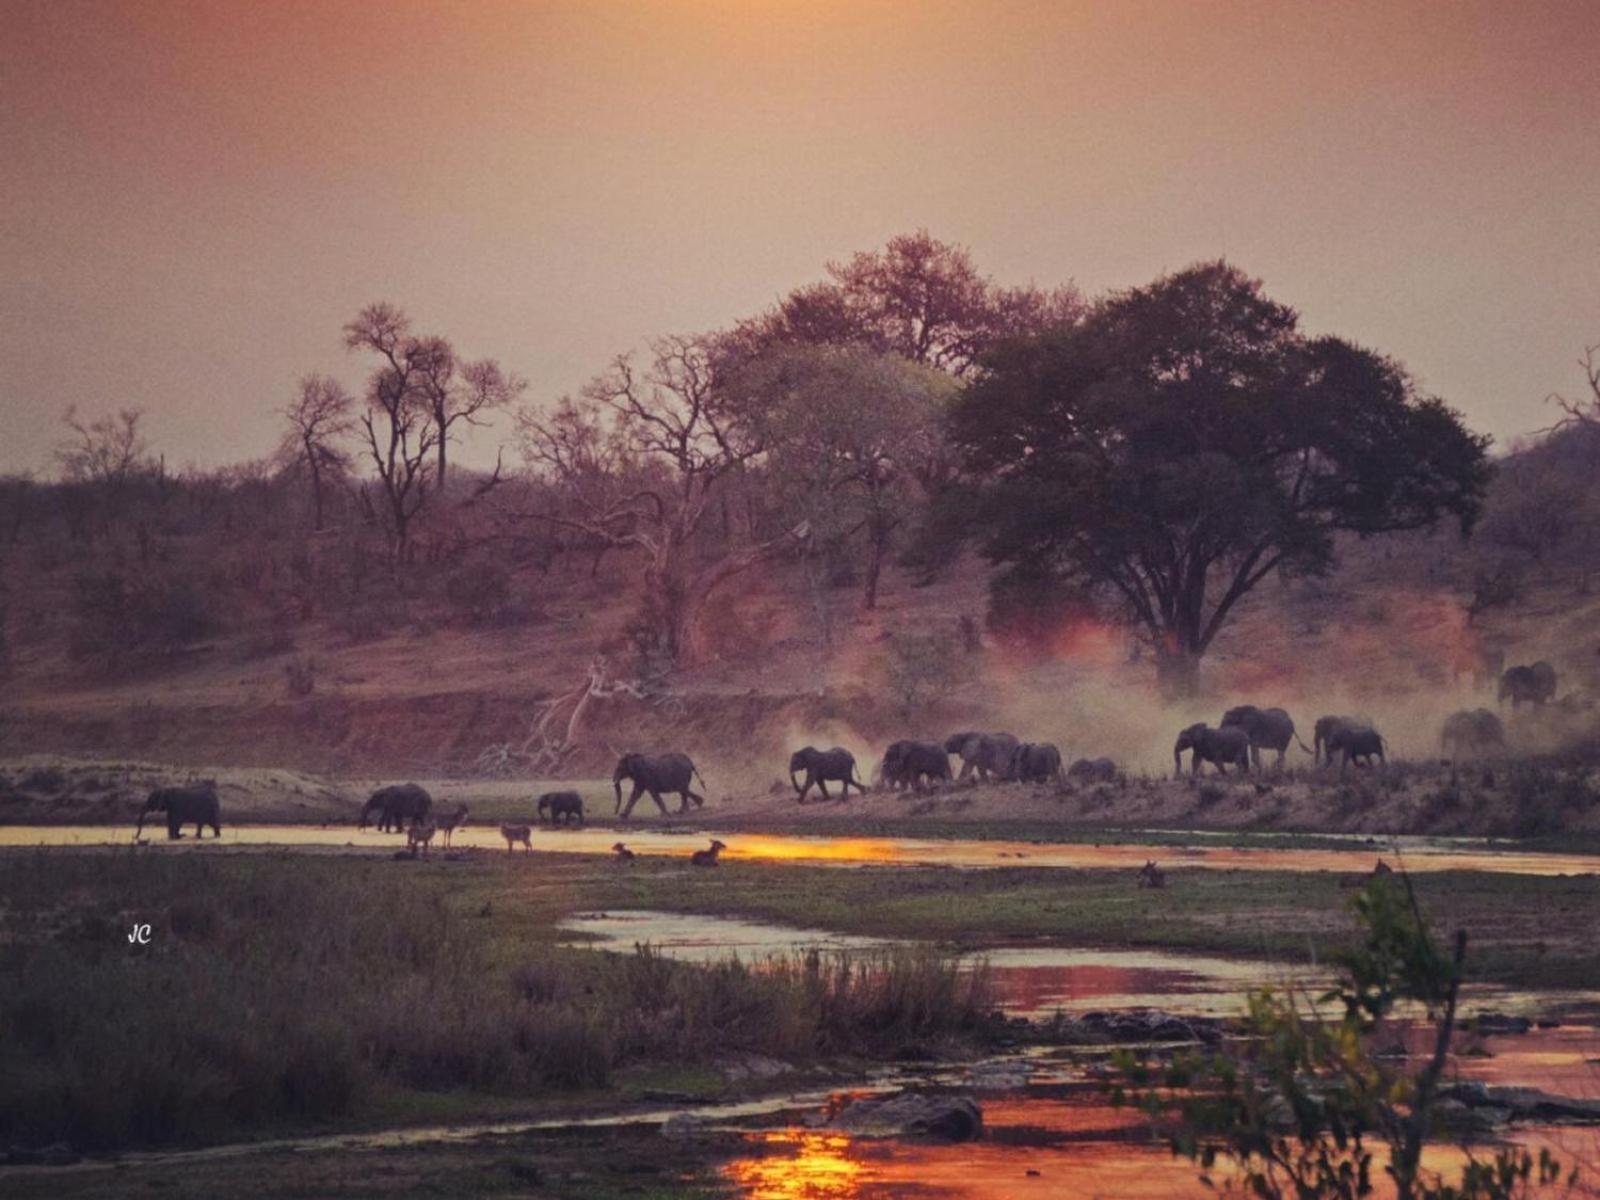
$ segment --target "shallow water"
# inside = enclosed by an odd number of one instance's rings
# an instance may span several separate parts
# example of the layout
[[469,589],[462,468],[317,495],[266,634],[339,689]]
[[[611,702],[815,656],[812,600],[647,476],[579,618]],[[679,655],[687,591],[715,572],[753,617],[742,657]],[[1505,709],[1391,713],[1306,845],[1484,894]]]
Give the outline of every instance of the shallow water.
[[[1332,981],[1329,971],[1313,966],[1149,950],[1116,950],[1063,946],[995,946],[969,951],[969,957],[988,962],[997,1005],[1009,1014],[1033,1017],[1107,1009],[1158,1008],[1182,1016],[1227,1017],[1242,1014],[1247,993],[1269,987],[1318,994]],[[644,910],[579,913],[560,922],[558,928],[599,949],[625,950],[643,942],[669,957],[706,964],[736,956],[746,962],[812,951],[873,951],[907,943],[737,918]],[[1538,991],[1468,983],[1464,995],[1467,1013],[1489,1010],[1538,1016],[1560,1005],[1600,1004],[1600,991]]]
[[[723,832],[727,860],[790,861],[842,867],[878,864],[918,866],[1136,869],[1152,858],[1164,868],[1368,872],[1380,857],[1415,872],[1462,870],[1546,876],[1600,874],[1600,856],[1490,849],[1471,843],[1415,838],[1388,839],[1381,845],[1353,842],[1349,848],[1257,849],[1232,847],[1200,834],[1187,847],[1111,843],[1101,844],[894,837],[870,838]],[[711,835],[688,828],[553,828],[535,826],[532,845],[540,852],[607,854],[620,838],[639,855],[682,857],[703,846]],[[295,849],[403,849],[404,836],[342,826],[292,825],[226,825],[218,846],[274,846]],[[133,845],[134,829],[123,826],[13,826],[0,826],[0,846]],[[453,847],[506,851],[497,827],[469,825],[455,832]],[[173,844],[160,828],[146,830],[145,848],[167,852],[194,850],[193,835]],[[432,854],[444,853],[444,846],[434,845]]]

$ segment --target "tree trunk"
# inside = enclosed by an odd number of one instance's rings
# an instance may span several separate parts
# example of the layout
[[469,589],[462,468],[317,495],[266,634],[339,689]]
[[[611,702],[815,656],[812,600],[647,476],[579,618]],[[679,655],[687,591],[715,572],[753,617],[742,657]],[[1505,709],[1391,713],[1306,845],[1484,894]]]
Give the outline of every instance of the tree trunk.
[[1200,654],[1183,647],[1158,645],[1156,659],[1158,685],[1163,696],[1169,699],[1185,699],[1196,695],[1199,689],[1199,678]]

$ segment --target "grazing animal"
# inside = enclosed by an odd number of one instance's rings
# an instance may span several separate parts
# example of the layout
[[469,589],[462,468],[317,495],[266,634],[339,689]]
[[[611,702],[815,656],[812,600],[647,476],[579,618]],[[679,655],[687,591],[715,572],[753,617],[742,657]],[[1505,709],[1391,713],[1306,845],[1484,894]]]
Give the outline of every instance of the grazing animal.
[[1011,778],[1010,771],[1014,753],[1020,741],[1015,736],[1005,732],[989,733],[966,731],[950,735],[944,744],[945,752],[961,756],[962,764],[958,779],[965,780],[975,773],[980,780],[986,782],[992,779],[1005,780]]
[[1052,743],[1020,743],[1014,750],[1008,768],[1008,778],[1027,783],[1045,782],[1060,778],[1062,770],[1060,750]]
[[1215,730],[1202,722],[1181,730],[1174,747],[1175,773],[1181,773],[1181,753],[1192,750],[1191,775],[1198,775],[1202,762],[1211,762],[1220,774],[1227,774],[1226,765],[1236,764],[1242,772],[1249,772],[1251,759],[1251,742],[1245,730],[1237,726]]
[[1153,860],[1148,860],[1137,874],[1137,886],[1141,888],[1161,889],[1165,887],[1165,874],[1156,864]]
[[726,845],[718,839],[712,839],[708,848],[693,852],[690,859],[691,865],[703,867],[714,867],[718,865],[718,858],[722,850],[726,849]]
[[414,823],[407,831],[407,848],[415,858],[420,849],[425,855],[429,850],[430,845],[437,831],[437,824],[431,820],[425,820]]
[[208,780],[203,783],[155,789],[150,793],[140,814],[136,828],[136,840],[140,837],[146,816],[157,811],[165,813],[169,840],[178,840],[182,838],[181,826],[191,823],[196,825],[195,836],[197,840],[203,838],[203,826],[210,825],[216,837],[220,837],[220,807],[215,781]]
[[453,832],[465,824],[469,810],[467,805],[461,803],[453,814],[437,818],[435,822],[443,845],[447,847],[451,845]]
[[1106,756],[1094,759],[1081,758],[1073,762],[1066,772],[1067,778],[1076,782],[1087,783],[1114,783],[1118,777],[1118,770],[1115,762]]
[[948,781],[951,777],[948,753],[939,744],[913,741],[899,741],[890,745],[886,751],[880,773],[884,783],[892,789],[908,788],[919,792],[923,790],[923,780]]
[[565,823],[571,820],[581,825],[584,819],[584,811],[582,797],[576,791],[558,791],[545,793],[538,797],[536,808],[540,820]]
[[[691,779],[699,779],[702,787],[707,786],[688,756],[677,751],[658,755],[631,753],[621,755],[614,770],[613,779],[616,795],[616,810],[624,820],[629,819],[634,807],[642,794],[648,793],[664,816],[669,814],[660,793],[678,793],[680,798],[679,814],[686,812],[691,799],[698,806],[703,806],[705,798],[690,788]],[[633,782],[632,793],[625,808],[622,803],[621,784],[625,778]]]
[[1500,677],[1497,698],[1502,705],[1509,696],[1514,711],[1524,701],[1539,707],[1554,697],[1557,688],[1558,678],[1555,670],[1548,662],[1541,660],[1530,665],[1514,666],[1505,671]]
[[1489,710],[1481,708],[1473,710],[1460,710],[1447,717],[1441,729],[1441,745],[1446,755],[1452,759],[1470,756],[1479,756],[1503,750],[1505,746],[1504,726],[1497,715]]
[[1249,738],[1252,764],[1257,771],[1261,770],[1261,749],[1272,749],[1278,754],[1273,768],[1281,770],[1286,752],[1291,739],[1299,743],[1302,749],[1309,753],[1315,752],[1298,738],[1292,718],[1284,709],[1275,707],[1262,709],[1252,705],[1243,705],[1227,710],[1221,721],[1221,728],[1242,728]]
[[381,787],[373,793],[361,810],[359,828],[366,829],[373,814],[377,814],[379,832],[400,832],[408,821],[414,822],[426,818],[431,810],[432,798],[424,788],[414,783]]
[[521,844],[527,852],[531,852],[531,826],[524,824],[501,824],[500,833],[507,843],[508,853],[513,853],[515,845]]
[[622,864],[630,864],[635,860],[637,856],[635,852],[625,846],[625,844],[618,842],[613,845],[612,849],[618,862]]
[[[840,800],[847,800],[850,787],[854,786],[860,794],[865,794],[867,789],[856,776],[854,756],[847,749],[837,746],[825,751],[808,745],[793,753],[789,762],[789,775],[798,795],[798,802],[804,804],[811,787],[816,786],[824,800],[831,799],[825,785],[830,780],[841,784]],[[803,787],[795,777],[802,769],[806,773]]]

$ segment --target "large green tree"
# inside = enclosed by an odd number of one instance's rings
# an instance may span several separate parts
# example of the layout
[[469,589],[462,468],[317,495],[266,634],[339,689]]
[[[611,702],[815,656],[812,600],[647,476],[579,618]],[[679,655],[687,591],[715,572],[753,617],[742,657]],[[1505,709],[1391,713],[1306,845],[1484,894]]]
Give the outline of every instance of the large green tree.
[[1261,284],[1225,262],[1212,261],[1105,298],[1076,326],[1000,346],[954,407],[949,431],[980,500],[972,512],[986,554],[996,564],[1109,597],[1154,647],[1163,684],[1174,693],[1194,690],[1200,661],[1243,597],[1272,572],[1322,573],[1332,565],[1337,532],[1367,535],[1426,527],[1449,515],[1471,528],[1488,479],[1487,438],[1471,433],[1444,402],[1420,392],[1401,364],[1338,338],[1305,336],[1292,309],[1265,296]]

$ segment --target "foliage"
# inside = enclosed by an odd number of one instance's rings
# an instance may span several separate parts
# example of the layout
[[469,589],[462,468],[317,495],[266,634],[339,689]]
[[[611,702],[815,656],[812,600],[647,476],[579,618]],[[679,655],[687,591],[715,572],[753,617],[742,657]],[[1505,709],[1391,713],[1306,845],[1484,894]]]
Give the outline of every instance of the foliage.
[[1109,595],[1155,644],[1168,684],[1192,689],[1196,665],[1241,598],[1274,570],[1317,573],[1330,567],[1336,530],[1366,535],[1428,526],[1448,513],[1470,528],[1488,480],[1484,438],[1471,434],[1441,401],[1420,394],[1399,364],[1337,338],[1307,338],[1292,310],[1265,297],[1259,283],[1225,262],[1205,263],[1104,300],[1077,327],[1000,347],[955,407],[949,430],[979,497],[977,524],[987,556],[998,564],[1026,563]]
[[[1341,978],[1317,1006],[1290,992],[1263,991],[1249,997],[1243,1038],[1220,1051],[1179,1056],[1163,1068],[1128,1052],[1118,1056],[1123,1077],[1156,1120],[1176,1119],[1170,1146],[1199,1164],[1208,1187],[1219,1162],[1233,1167],[1223,1187],[1262,1198],[1351,1200],[1373,1194],[1380,1162],[1400,1200],[1502,1200],[1563,1182],[1559,1167],[1545,1151],[1536,1159],[1524,1150],[1501,1150],[1489,1163],[1470,1159],[1455,1184],[1422,1167],[1422,1154],[1439,1121],[1439,1088],[1456,1025],[1466,946],[1465,932],[1457,933],[1451,954],[1442,950],[1427,927],[1407,876],[1376,875],[1351,902],[1364,939],[1333,957]],[[1376,1052],[1378,1043],[1392,1041],[1402,1005],[1433,1033],[1421,1067]],[[1569,1187],[1576,1180],[1575,1169],[1564,1178]]]
[[957,680],[956,649],[951,638],[934,633],[915,633],[901,630],[893,635],[888,646],[885,674],[887,687],[908,708],[912,708],[950,687]]
[[115,570],[80,574],[75,581],[71,610],[70,652],[74,658],[114,666],[146,662],[171,655],[216,632],[222,626],[212,598],[202,581],[184,573],[135,573]]
[[[387,861],[285,862],[264,857],[38,853],[10,856],[0,885],[0,1144],[67,1141],[80,1150],[197,1142],[363,1113],[399,1088],[527,1096],[604,1085],[623,1062],[703,1063],[721,1053],[758,1052],[802,1063],[828,1053],[894,1055],[942,1036],[983,1033],[991,1007],[987,978],[942,952],[900,951],[857,958],[818,957],[698,966],[670,961],[645,948],[626,956],[528,943],[520,924],[513,948],[495,943],[488,922],[449,903],[460,886]],[[154,926],[149,948],[129,950],[126,923],[135,918]],[[498,880],[494,905],[514,894]]]
[[881,250],[856,253],[846,262],[828,264],[829,281],[797,289],[770,311],[737,327],[734,338],[748,351],[772,344],[854,346],[890,354],[957,375],[968,375],[986,350],[1005,339],[1069,325],[1081,315],[1084,306],[1076,290],[1070,286],[1047,292],[1031,287],[1001,288],[979,273],[967,249],[937,240],[924,230],[891,238]]

